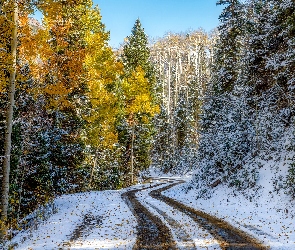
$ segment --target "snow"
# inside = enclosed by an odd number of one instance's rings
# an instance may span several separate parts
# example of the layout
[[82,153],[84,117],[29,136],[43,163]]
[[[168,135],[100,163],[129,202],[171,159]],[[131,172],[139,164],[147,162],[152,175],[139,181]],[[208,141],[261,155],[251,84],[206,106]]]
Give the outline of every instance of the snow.
[[[52,215],[49,219],[38,226],[38,228],[20,232],[12,239],[11,244],[18,244],[14,250],[23,250],[31,249],[35,250],[58,249],[64,246],[71,246],[71,249],[132,249],[136,239],[136,232],[134,231],[136,227],[136,220],[132,213],[121,197],[121,194],[127,190],[123,189],[119,191],[112,191],[90,192],[67,195],[64,195],[56,199],[55,202],[58,212]],[[69,242],[70,237],[78,226],[83,223],[83,219],[86,214],[90,214],[94,218],[100,219],[101,223],[91,228],[87,233],[87,228],[83,231],[83,235],[73,242]]]
[[[197,249],[216,250],[221,249],[216,241],[213,236],[203,229],[189,217],[178,210],[171,207],[165,203],[149,196],[148,193],[152,190],[158,188],[151,188],[153,189],[144,190],[137,193],[136,195],[141,203],[145,205],[152,213],[156,215],[164,221],[166,225],[170,230],[176,242],[178,249],[190,249],[195,246]],[[175,179],[180,179],[178,178],[172,178]],[[171,184],[170,182],[166,185]]]
[[287,169],[286,162],[277,163],[272,160],[263,162],[263,166],[259,171],[259,178],[257,186],[261,188],[247,190],[243,192],[221,185],[217,186],[209,199],[197,198],[198,189],[194,188],[187,190],[188,183],[182,184],[164,192],[163,194],[179,201],[187,205],[223,219],[233,225],[237,227],[258,239],[273,250],[295,250],[295,201],[285,194],[283,189],[279,190],[274,189],[273,181],[277,179],[278,175],[285,176]]
[[167,179],[171,178],[175,180],[189,180],[191,177],[193,173],[192,171],[184,171],[183,175],[178,173],[177,177],[174,173],[166,172],[168,173],[163,173],[160,169],[154,166],[150,166],[147,170],[141,172],[140,177],[141,177],[140,181],[144,181],[142,179],[143,175],[144,177],[148,177],[154,179]]
[[[32,250],[71,249],[131,249],[135,243],[137,222],[131,211],[122,199],[121,194],[131,189],[138,189],[142,187],[154,185],[169,179],[184,180],[188,182],[176,186],[164,192],[164,194],[194,208],[221,218],[258,239],[273,250],[295,250],[295,216],[294,203],[284,191],[275,189],[273,182],[279,175],[286,176],[287,168],[283,162],[279,164],[272,160],[261,162],[263,166],[259,171],[258,188],[241,192],[222,185],[217,186],[209,199],[197,198],[198,189],[185,189],[191,184],[192,176],[173,177],[169,174],[165,176],[158,172],[150,169],[149,176],[157,179],[152,183],[136,185],[126,189],[112,191],[90,192],[66,195],[56,198],[55,203],[58,212],[52,215],[49,219],[38,225],[37,229],[32,229],[20,232],[11,240],[10,244],[15,246],[15,250]],[[170,229],[180,250],[192,244],[199,249],[219,249],[218,244],[211,235],[194,222],[186,215],[147,195],[153,188],[137,192],[137,199],[154,214],[163,220],[165,216],[164,222]],[[85,220],[86,214],[97,222],[81,229],[82,233],[78,234],[75,240],[70,239]]]

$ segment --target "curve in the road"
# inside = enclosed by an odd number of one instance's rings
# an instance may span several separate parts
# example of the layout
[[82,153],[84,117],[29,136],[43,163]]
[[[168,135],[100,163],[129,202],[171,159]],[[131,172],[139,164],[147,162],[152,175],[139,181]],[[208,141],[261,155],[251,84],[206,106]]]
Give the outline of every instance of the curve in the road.
[[168,205],[186,214],[215,237],[220,243],[220,247],[224,250],[265,250],[269,248],[264,246],[261,243],[244,232],[238,229],[226,222],[218,218],[208,214],[202,211],[196,210],[181,203],[173,199],[163,195],[160,193],[170,188],[183,182],[179,181],[175,183],[152,191],[148,194],[153,198],[154,198],[164,202]]
[[137,240],[133,248],[135,250],[146,250],[151,249],[172,250],[177,249],[176,244],[169,229],[158,217],[154,215],[136,199],[136,192],[141,191],[148,188],[146,188],[128,191],[122,194],[122,197],[130,208],[133,213],[138,221],[137,232]]

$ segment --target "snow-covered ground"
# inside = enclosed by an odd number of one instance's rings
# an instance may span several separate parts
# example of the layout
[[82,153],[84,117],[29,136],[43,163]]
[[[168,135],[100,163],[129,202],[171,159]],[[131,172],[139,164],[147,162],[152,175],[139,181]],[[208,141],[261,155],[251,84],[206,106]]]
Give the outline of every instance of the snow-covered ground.
[[[117,191],[109,191],[81,193],[70,195],[63,195],[55,200],[58,212],[54,214],[46,221],[40,224],[36,230],[30,230],[18,233],[11,242],[13,244],[17,243],[16,250],[23,250],[31,249],[35,250],[70,249],[98,249],[132,249],[136,239],[136,220],[132,213],[121,197],[121,194],[127,190],[125,189]],[[79,225],[83,224],[83,219],[85,219],[85,214],[97,224],[82,228],[83,232],[77,240],[70,242],[70,238],[78,231]]]
[[[290,196],[286,195],[283,189],[279,191],[274,190],[273,179],[277,179],[278,175],[285,176],[287,168],[284,163],[280,164],[272,161],[267,162],[263,162],[263,166],[260,170],[259,177],[258,186],[262,186],[255,192],[251,190],[243,194],[227,187],[220,185],[216,187],[210,199],[197,198],[197,190],[193,188],[188,191],[184,188],[189,184],[182,184],[164,192],[165,195],[175,199],[189,206],[209,213],[225,220],[246,232],[261,240],[264,244],[269,246],[275,250],[295,250],[295,202],[291,200]],[[244,198],[248,195],[248,199]]]
[[[58,212],[49,217],[49,219],[38,225],[37,229],[32,229],[20,232],[11,240],[10,244],[15,246],[14,250],[79,249],[131,249],[136,241],[136,220],[129,208],[121,198],[121,194],[131,189],[137,189],[152,184],[136,185],[130,188],[116,191],[88,192],[61,196],[54,201]],[[264,167],[260,169],[259,189],[253,194],[253,190],[243,194],[222,185],[216,187],[210,199],[197,198],[197,189],[186,191],[187,183],[181,184],[163,193],[189,206],[209,213],[225,220],[262,241],[265,245],[269,245],[273,250],[295,250],[295,215],[294,202],[285,194],[283,190],[275,191],[273,185],[273,178],[279,174],[283,176],[286,172],[282,163],[278,168],[272,161],[263,163]],[[215,250],[219,248],[212,236],[203,230],[188,217],[164,203],[148,196],[150,189],[140,191],[136,194],[141,203],[145,205],[150,211],[161,218],[165,217],[165,223],[170,228],[179,247],[184,243],[188,245],[192,243],[200,249],[205,246]],[[171,178],[171,174],[164,176],[162,174],[150,171],[149,176],[161,178]],[[173,178],[190,181],[191,175]],[[161,179],[154,182],[156,185]]]

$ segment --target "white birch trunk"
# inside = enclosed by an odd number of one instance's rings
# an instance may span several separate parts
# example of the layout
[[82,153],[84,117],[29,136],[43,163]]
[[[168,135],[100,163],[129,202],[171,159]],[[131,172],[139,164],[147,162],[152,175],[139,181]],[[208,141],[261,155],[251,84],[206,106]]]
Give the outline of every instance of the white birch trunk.
[[176,59],[175,72],[175,85],[174,100],[174,110],[176,109],[178,97],[179,80],[179,74],[178,69],[179,67],[178,63],[178,59],[179,55],[177,51],[176,53],[177,57]]
[[91,188],[92,186],[92,182],[95,169],[97,164],[98,154],[98,148],[95,153],[93,164],[92,169],[91,167],[91,172],[88,185],[88,188]]
[[[8,105],[6,117],[6,128],[5,135],[4,148],[5,156],[4,154],[3,173],[3,177],[1,195],[1,208],[0,206],[1,214],[1,221],[6,223],[7,219],[8,206],[9,196],[9,185],[10,181],[9,180],[10,170],[11,148],[11,140],[13,117],[13,110],[15,99],[14,101],[15,89],[16,67],[17,38],[17,34],[18,12],[18,8],[17,3],[18,2],[14,1],[14,6],[13,19],[12,21],[14,26],[12,30],[11,43],[12,65],[12,69],[10,73],[9,85],[8,101]],[[0,231],[0,238],[4,238],[7,230],[4,229]]]

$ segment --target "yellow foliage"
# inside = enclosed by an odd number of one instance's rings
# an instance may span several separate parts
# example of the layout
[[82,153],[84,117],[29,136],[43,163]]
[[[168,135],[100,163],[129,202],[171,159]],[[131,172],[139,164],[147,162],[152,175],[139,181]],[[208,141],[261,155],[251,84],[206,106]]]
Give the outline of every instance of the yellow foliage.
[[[8,15],[0,15],[0,35],[1,33],[0,40],[0,92],[4,91],[5,87],[7,86],[8,80],[8,76],[7,72],[11,72],[12,62],[12,58],[10,52],[9,54],[11,43],[11,37],[12,33],[13,25],[11,17],[10,12],[8,12]],[[10,2],[4,2],[2,7],[4,12],[5,11],[9,11],[13,7],[8,3]]]
[[90,9],[88,15],[84,15],[80,17],[85,26],[85,53],[84,68],[86,72],[85,77],[88,90],[86,94],[89,100],[90,108],[83,117],[88,123],[85,132],[85,137],[86,143],[94,148],[107,148],[112,149],[114,144],[117,143],[118,138],[115,127],[115,123],[118,112],[117,103],[118,101],[115,93],[107,89],[108,84],[114,84],[123,71],[123,67],[121,63],[117,62],[111,48],[107,45],[107,41],[109,38],[109,34],[104,31],[104,27],[101,22],[101,18],[98,8]]
[[[9,72],[11,72],[13,59],[10,51],[12,32],[13,26],[12,17],[13,1],[3,1],[2,9],[5,15],[0,15],[0,34],[1,32],[0,41],[0,92],[4,91],[5,87],[7,85],[9,76]],[[27,6],[19,3],[18,10],[18,25],[17,30],[18,34],[17,63],[17,74],[16,83],[27,80],[27,76],[26,78],[21,74],[19,69],[26,63],[30,63],[32,58],[36,58],[36,51],[35,43],[33,39],[33,34],[29,25],[28,16],[29,12]]]
[[[131,118],[136,114],[147,114],[151,117],[160,112],[159,106],[154,104],[152,98],[150,90],[150,84],[147,78],[145,78],[145,72],[141,67],[137,67],[137,69],[131,73],[131,74],[128,78],[124,80],[122,85],[126,112]],[[145,118],[144,121],[148,122],[148,118]]]
[[69,100],[72,92],[83,92],[81,88],[85,83],[86,79],[86,70],[84,66],[86,59],[87,35],[87,25],[83,22],[87,16],[91,11],[90,1],[67,1],[66,4],[62,1],[41,1],[39,6],[44,15],[43,24],[44,29],[39,29],[35,37],[39,40],[38,49],[40,52],[35,63],[40,67],[32,73],[41,82],[40,89],[48,98],[49,106],[54,109],[60,109],[67,108],[70,104],[74,105],[73,100]]

